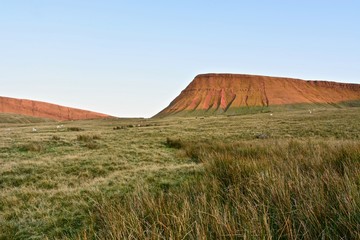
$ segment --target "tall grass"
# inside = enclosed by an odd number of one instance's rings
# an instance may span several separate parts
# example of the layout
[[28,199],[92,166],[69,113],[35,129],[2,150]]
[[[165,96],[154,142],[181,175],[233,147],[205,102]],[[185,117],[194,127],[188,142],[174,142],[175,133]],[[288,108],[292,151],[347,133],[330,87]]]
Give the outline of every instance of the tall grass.
[[[167,238],[250,238],[255,239],[268,237],[291,238],[358,238],[359,208],[359,179],[358,146],[360,138],[360,114],[359,108],[323,109],[317,108],[310,114],[306,111],[274,111],[272,116],[265,114],[188,118],[138,119],[102,119],[61,123],[55,122],[34,122],[20,116],[16,119],[0,115],[0,239],[60,239]],[[125,126],[124,131],[113,131],[116,126]],[[268,138],[257,138],[262,134],[266,134]],[[37,135],[32,132],[32,128],[38,129]],[[58,124],[64,124],[63,128],[57,129]]]
[[97,229],[94,235],[101,239],[245,239],[360,239],[360,144],[356,142],[335,141],[319,142],[286,141],[273,143],[269,141],[251,142],[239,142],[225,145],[221,143],[187,143],[183,141],[167,139],[167,146],[183,149],[188,156],[194,157],[203,164],[204,171],[185,183],[181,187],[163,191],[151,191],[142,185],[133,193],[115,201],[103,200],[98,202],[95,212],[96,226],[91,229]]

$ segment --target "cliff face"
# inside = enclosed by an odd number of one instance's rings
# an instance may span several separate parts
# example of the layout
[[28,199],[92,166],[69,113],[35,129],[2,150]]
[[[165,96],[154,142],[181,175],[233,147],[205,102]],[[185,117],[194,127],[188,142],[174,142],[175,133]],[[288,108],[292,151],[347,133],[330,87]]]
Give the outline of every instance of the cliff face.
[[246,107],[264,106],[305,103],[336,103],[356,100],[360,100],[360,84],[350,84],[322,81],[307,81],[296,79],[251,75],[233,74],[203,74],[197,76],[179,96],[166,108],[155,116],[164,116],[186,112],[200,111],[209,113],[213,112],[215,114],[224,113],[231,109]]
[[88,119],[105,118],[110,116],[104,114],[83,110],[61,106],[53,104],[43,102],[28,100],[19,99],[3,97],[0,97],[0,113],[11,113],[29,116],[35,117],[46,118],[56,120],[81,120]]

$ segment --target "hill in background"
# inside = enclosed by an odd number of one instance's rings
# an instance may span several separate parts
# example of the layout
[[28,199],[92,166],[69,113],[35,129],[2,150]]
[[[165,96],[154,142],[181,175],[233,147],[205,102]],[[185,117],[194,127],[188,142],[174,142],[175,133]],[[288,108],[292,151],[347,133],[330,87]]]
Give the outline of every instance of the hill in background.
[[105,118],[110,116],[108,115],[74,108],[66,107],[49,103],[37,101],[21,99],[12,98],[4,97],[0,97],[0,113],[8,113],[27,116],[39,118],[44,118],[62,121],[67,120],[79,120],[92,119]]
[[177,98],[171,102],[169,106],[155,116],[162,117],[172,115],[182,116],[203,115],[232,114],[242,113],[245,111],[264,110],[279,106],[302,106],[312,104],[338,106],[352,102],[360,101],[360,84],[355,84],[341,83],[325,81],[306,81],[298,79],[238,74],[203,74],[196,77]]

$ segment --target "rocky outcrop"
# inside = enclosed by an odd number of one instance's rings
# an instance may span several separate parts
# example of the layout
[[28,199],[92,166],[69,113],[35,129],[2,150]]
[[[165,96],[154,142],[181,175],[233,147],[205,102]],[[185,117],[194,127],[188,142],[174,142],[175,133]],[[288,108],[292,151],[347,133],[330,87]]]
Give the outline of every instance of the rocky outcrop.
[[238,74],[203,74],[197,76],[179,96],[166,108],[155,116],[165,116],[187,112],[187,113],[196,112],[220,114],[237,108],[261,106],[266,107],[274,105],[309,103],[336,103],[356,100],[360,100],[360,84],[352,84],[323,81],[306,81],[298,79]]
[[38,101],[19,99],[4,97],[0,97],[0,113],[10,113],[23,115],[42,118],[46,118],[50,119],[63,121],[64,120],[81,120],[88,119],[105,118],[110,116],[103,114],[84,110],[67,107],[57,105]]

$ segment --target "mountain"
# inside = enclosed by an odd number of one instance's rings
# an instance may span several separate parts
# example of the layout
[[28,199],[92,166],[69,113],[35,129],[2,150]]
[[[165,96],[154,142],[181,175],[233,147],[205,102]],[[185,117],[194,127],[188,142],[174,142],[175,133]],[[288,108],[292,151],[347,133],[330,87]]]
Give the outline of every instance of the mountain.
[[40,118],[44,118],[62,121],[67,120],[81,120],[88,119],[105,118],[110,116],[103,114],[84,110],[62,106],[44,102],[29,100],[12,98],[4,97],[0,97],[0,113],[7,113],[16,114],[34,117]]
[[268,109],[273,106],[311,104],[334,104],[360,100],[360,84],[353,84],[324,81],[307,81],[299,79],[239,74],[202,74],[195,77],[193,81],[182,91],[180,95],[173,100],[171,104],[154,117],[163,117],[171,115],[182,116],[225,114],[234,114],[253,109]]

